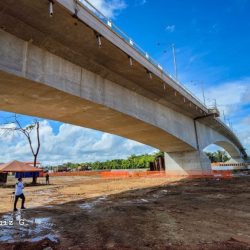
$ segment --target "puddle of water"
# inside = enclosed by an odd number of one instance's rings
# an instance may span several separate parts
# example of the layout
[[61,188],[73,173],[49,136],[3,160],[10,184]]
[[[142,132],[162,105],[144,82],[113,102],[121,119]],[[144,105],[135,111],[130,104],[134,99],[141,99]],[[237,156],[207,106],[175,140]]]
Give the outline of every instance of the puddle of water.
[[0,241],[6,242],[12,240],[12,237],[8,235],[7,236],[7,231],[6,233],[4,229],[3,232],[1,229],[1,235],[2,233],[6,235],[0,237]]
[[78,206],[82,209],[91,210],[95,205],[92,203],[83,203],[85,204],[81,204]]
[[145,199],[136,199],[134,200],[127,200],[123,201],[123,203],[130,204],[137,204],[148,203],[149,201]]
[[99,197],[99,198],[91,202],[86,202],[82,204],[79,205],[80,208],[86,210],[90,211],[98,204],[107,199],[107,197],[105,196],[101,197]]
[[107,200],[107,195],[103,195],[105,196],[102,196],[96,199],[95,201],[98,202],[102,201]]
[[136,202],[129,200],[124,200],[123,203],[131,204],[136,203]]
[[0,219],[3,222],[7,222],[6,225],[1,225],[0,228],[1,233],[0,238],[0,242],[7,242],[11,243],[19,241],[39,241],[45,238],[49,238],[52,242],[57,242],[57,235],[53,231],[53,224],[49,217],[27,218],[25,213],[19,211],[15,213],[10,213],[3,215]]
[[215,199],[220,199],[227,198],[227,196],[223,194],[210,194],[206,195],[206,198]]
[[34,222],[39,225],[42,224],[48,223],[50,220],[50,218],[36,218],[35,217]]
[[99,198],[97,199],[99,200],[106,200],[106,197],[101,197]]
[[55,243],[58,243],[59,241],[56,237],[50,234],[49,234],[42,236],[38,236],[31,239],[30,241],[33,242],[37,242],[42,240],[46,238],[47,238],[51,241]]
[[162,192],[167,193],[171,192],[168,190],[162,190]]
[[159,195],[155,194],[151,195],[155,198],[159,198]]

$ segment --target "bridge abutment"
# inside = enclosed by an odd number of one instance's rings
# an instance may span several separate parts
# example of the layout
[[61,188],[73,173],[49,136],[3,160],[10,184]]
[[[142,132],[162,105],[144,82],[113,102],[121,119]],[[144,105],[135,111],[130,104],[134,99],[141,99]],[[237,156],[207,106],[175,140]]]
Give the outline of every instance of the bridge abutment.
[[211,175],[211,164],[209,159],[203,152],[197,151],[193,151],[189,152],[184,152],[168,153],[164,153],[165,161],[165,170],[167,175],[176,176],[200,176]]

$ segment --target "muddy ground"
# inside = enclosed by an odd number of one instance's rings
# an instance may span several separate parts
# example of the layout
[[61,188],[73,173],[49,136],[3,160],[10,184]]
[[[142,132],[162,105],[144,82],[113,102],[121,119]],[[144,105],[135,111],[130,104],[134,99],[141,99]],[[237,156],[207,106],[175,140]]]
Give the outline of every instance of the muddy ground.
[[[223,180],[214,179],[206,180],[182,180],[169,183],[160,183],[160,186],[135,189],[108,195],[102,193],[99,197],[79,199],[61,204],[53,204],[32,208],[14,213],[4,213],[0,215],[0,221],[9,221],[14,220],[13,225],[7,225],[0,226],[0,249],[94,249],[219,249],[250,249],[250,177],[245,177]],[[134,182],[140,183],[144,179],[135,179]]]

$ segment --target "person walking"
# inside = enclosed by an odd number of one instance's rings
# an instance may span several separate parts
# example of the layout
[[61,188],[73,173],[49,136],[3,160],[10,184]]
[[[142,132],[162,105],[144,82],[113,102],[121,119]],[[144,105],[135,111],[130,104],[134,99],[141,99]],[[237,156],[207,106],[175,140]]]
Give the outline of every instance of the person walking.
[[21,198],[22,202],[21,205],[21,209],[25,209],[24,205],[25,201],[25,197],[23,193],[24,185],[22,181],[22,178],[18,178],[18,181],[15,186],[15,196],[14,207],[14,211],[18,211],[17,210],[16,206],[19,198]]
[[46,185],[49,185],[49,175],[47,171],[46,178]]

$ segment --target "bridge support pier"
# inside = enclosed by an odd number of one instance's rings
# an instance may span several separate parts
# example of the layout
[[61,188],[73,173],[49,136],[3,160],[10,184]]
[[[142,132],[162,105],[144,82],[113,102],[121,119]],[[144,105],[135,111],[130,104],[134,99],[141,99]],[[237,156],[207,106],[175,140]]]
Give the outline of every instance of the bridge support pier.
[[164,153],[165,161],[165,170],[167,175],[176,176],[198,176],[211,175],[211,164],[209,159],[203,152],[197,151],[193,151],[189,152],[184,152],[168,153]]

